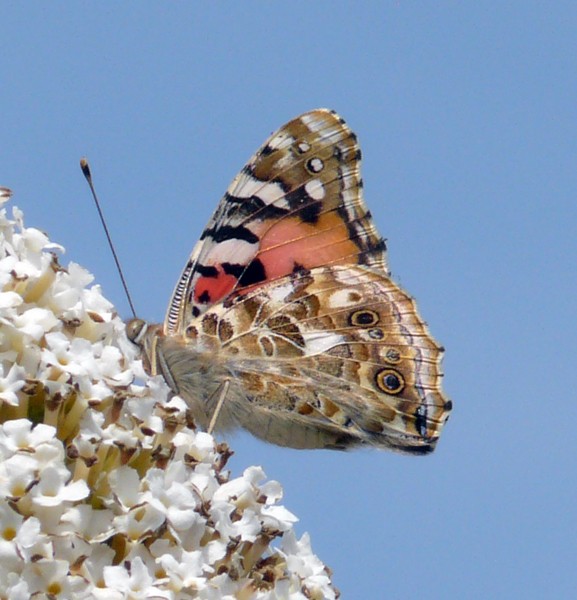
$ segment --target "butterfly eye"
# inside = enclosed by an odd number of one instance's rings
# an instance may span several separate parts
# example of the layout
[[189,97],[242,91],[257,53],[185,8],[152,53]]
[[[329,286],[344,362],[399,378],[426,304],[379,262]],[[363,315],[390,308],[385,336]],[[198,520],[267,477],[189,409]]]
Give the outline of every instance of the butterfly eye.
[[138,345],[142,334],[145,332],[147,323],[144,320],[135,318],[137,319],[131,319],[126,325],[126,334],[129,340],[133,343]]
[[351,326],[364,327],[371,327],[375,325],[379,322],[379,315],[377,312],[370,310],[360,310],[351,314],[349,319]]
[[376,383],[379,389],[389,394],[398,394],[404,389],[404,381],[401,375],[397,372],[391,369],[383,369],[376,374]]

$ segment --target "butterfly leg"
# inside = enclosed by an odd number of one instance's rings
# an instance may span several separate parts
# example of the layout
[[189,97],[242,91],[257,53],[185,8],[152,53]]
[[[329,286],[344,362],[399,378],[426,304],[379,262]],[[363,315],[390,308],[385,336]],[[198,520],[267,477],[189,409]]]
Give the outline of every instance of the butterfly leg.
[[212,434],[217,422],[220,413],[228,392],[230,385],[230,380],[226,379],[217,389],[213,395],[213,399],[218,393],[218,399],[207,430],[208,434]]

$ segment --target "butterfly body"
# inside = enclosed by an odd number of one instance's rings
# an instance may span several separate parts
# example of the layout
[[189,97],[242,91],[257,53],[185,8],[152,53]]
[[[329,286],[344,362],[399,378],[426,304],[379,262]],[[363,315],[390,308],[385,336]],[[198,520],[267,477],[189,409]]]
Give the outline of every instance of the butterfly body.
[[359,150],[356,137],[337,114],[323,109],[301,115],[274,133],[233,180],[191,256],[176,287],[163,325],[149,326],[139,319],[128,324],[128,337],[141,346],[150,373],[162,374],[171,388],[188,402],[197,423],[206,429],[215,412],[221,392],[225,394],[218,414],[217,429],[242,426],[267,442],[298,448],[346,448],[363,444],[415,453],[431,452],[451,408],[440,387],[442,349],[436,344],[417,312],[414,301],[389,278],[385,248],[362,198]]

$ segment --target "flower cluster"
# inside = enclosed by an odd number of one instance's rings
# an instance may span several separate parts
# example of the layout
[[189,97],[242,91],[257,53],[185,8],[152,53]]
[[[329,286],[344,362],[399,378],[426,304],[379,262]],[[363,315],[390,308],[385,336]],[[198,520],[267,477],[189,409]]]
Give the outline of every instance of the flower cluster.
[[[63,251],[38,229],[24,227],[22,214],[16,207],[10,220],[4,207],[0,211],[0,598],[22,599],[35,598],[170,599],[337,598],[328,570],[312,552],[307,535],[297,540],[292,526],[297,519],[278,502],[283,494],[278,482],[266,482],[260,467],[248,467],[240,477],[232,478],[225,467],[231,452],[225,444],[216,445],[212,436],[196,430],[183,400],[169,396],[163,380],[147,378],[124,333],[124,325],[97,286],[89,287],[93,277],[79,265],[60,266],[55,253]],[[9,199],[9,190],[0,187],[0,206]]]

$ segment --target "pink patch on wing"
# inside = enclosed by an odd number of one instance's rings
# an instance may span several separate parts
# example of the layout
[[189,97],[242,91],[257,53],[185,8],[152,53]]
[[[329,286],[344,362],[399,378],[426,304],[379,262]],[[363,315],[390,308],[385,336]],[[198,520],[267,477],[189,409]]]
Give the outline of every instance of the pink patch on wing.
[[349,232],[344,222],[335,212],[329,212],[319,216],[318,220],[314,224],[304,222],[299,218],[286,219],[272,225],[262,236],[260,247],[257,258],[261,260],[265,267],[268,279],[273,279],[291,274],[296,264],[308,269],[325,265],[344,264],[355,264],[360,251],[358,246],[351,240]]
[[217,277],[200,277],[197,282],[194,289],[194,301],[198,303],[209,304],[215,303],[229,294],[233,289],[237,283],[237,278],[232,275],[225,273],[219,265],[214,265],[218,272]]
[[320,215],[314,223],[306,223],[297,216],[280,220],[272,223],[261,222],[258,227],[254,225],[250,228],[261,238],[259,248],[252,260],[259,260],[263,265],[267,278],[261,282],[246,286],[239,285],[238,278],[223,271],[221,264],[209,264],[218,271],[217,277],[199,277],[194,289],[194,301],[200,304],[213,304],[235,292],[242,294],[266,284],[266,282],[291,274],[297,265],[307,269],[326,265],[343,264],[354,264],[358,263],[359,248],[350,238],[350,234],[341,217],[334,210]]

